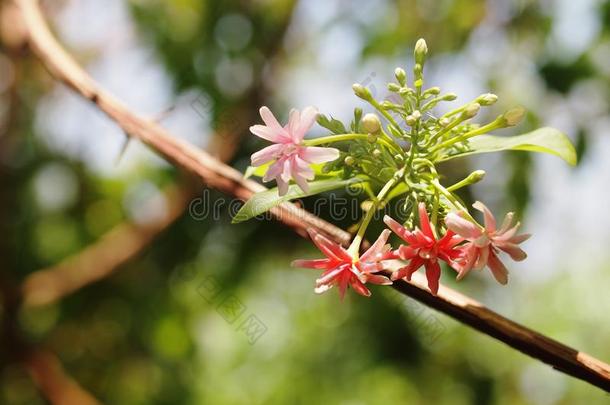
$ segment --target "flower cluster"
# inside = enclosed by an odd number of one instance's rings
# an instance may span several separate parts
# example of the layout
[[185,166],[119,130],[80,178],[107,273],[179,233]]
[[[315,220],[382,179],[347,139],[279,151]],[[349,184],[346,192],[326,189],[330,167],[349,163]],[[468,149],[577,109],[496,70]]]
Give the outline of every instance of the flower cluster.
[[[355,225],[355,235],[348,249],[340,246],[315,230],[309,230],[311,239],[324,255],[323,259],[294,261],[293,266],[323,270],[316,283],[315,292],[321,293],[337,285],[342,298],[349,286],[364,297],[371,295],[366,283],[386,285],[400,279],[409,280],[418,269],[424,268],[430,291],[434,294],[438,292],[443,262],[457,273],[457,279],[461,280],[473,269],[489,268],[494,278],[501,284],[507,284],[508,271],[498,256],[503,251],[516,261],[524,260],[527,254],[518,246],[528,238],[528,234],[517,234],[519,223],[513,224],[513,213],[508,213],[499,228],[490,210],[478,201],[472,206],[483,213],[483,225],[476,221],[458,194],[459,190],[482,180],[486,172],[478,169],[452,184],[443,184],[445,177],[437,170],[439,163],[479,153],[488,153],[511,149],[551,153],[575,165],[575,151],[568,137],[553,128],[544,128],[514,137],[486,135],[496,130],[517,125],[525,115],[522,108],[509,109],[489,122],[480,124],[473,121],[482,108],[493,106],[499,97],[490,93],[483,94],[460,106],[438,111],[440,104],[457,100],[454,93],[443,93],[439,87],[424,87],[424,71],[428,50],[425,40],[419,39],[414,48],[412,81],[401,67],[395,70],[395,81],[387,85],[388,94],[380,101],[362,84],[353,84],[354,94],[369,105],[371,111],[365,114],[357,107],[349,124],[321,114],[313,107],[291,111],[286,125],[282,126],[266,106],[259,110],[264,124],[250,127],[252,134],[273,143],[252,155],[248,175],[260,176],[264,182],[275,180],[277,188],[254,195],[235,216],[234,223],[249,219],[285,201],[316,194],[349,185],[360,189],[367,198],[361,203],[362,217]],[[387,207],[400,208],[400,222],[386,215],[384,221],[387,227],[368,250],[360,255],[367,230],[373,219]],[[327,131],[327,135],[305,138],[316,122]],[[403,242],[394,249],[387,242],[392,230]]]
[[[440,260],[458,272],[457,280],[461,279],[473,268],[480,270],[487,265],[498,282],[506,285],[508,272],[497,256],[499,249],[506,252],[516,261],[525,260],[526,254],[518,245],[529,237],[529,234],[515,235],[519,224],[511,227],[513,213],[508,213],[500,230],[495,228],[495,219],[485,205],[478,201],[473,205],[485,213],[485,228],[481,229],[473,223],[464,219],[460,213],[449,213],[446,218],[447,229],[442,237],[437,237],[424,204],[420,203],[418,207],[420,223],[414,230],[410,231],[390,217],[385,215],[384,222],[404,243],[394,250],[386,244],[390,230],[384,230],[376,242],[359,258],[354,258],[347,250],[314,231],[310,231],[311,239],[327,258],[315,260],[295,260],[292,266],[326,270],[316,282],[316,293],[324,292],[338,284],[342,299],[348,285],[361,295],[370,296],[370,291],[363,285],[367,282],[386,285],[400,279],[410,281],[413,273],[424,266],[429,289],[433,295],[437,295],[441,273]],[[402,261],[407,263],[391,273],[390,279],[376,273],[385,272],[389,273],[392,261]]]

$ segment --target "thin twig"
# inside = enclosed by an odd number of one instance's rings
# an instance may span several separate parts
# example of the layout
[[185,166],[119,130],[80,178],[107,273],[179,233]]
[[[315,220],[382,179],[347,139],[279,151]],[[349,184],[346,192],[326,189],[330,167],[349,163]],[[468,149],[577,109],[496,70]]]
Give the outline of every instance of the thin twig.
[[[177,166],[196,174],[209,186],[241,199],[245,199],[265,188],[257,183],[243,179],[239,172],[223,164],[202,151],[172,136],[158,125],[134,114],[115,98],[99,87],[60,46],[50,32],[36,0],[15,0],[22,10],[30,38],[30,46],[55,78],[63,82],[94,103],[121,127],[125,132],[142,141]],[[501,341],[518,350],[542,361],[565,373],[588,382],[610,392],[610,366],[605,363],[507,319],[469,298],[444,286],[440,287],[438,295],[434,297],[428,292],[422,275],[416,274],[412,282],[397,282],[394,287],[400,292],[452,317],[457,320]],[[339,243],[345,244],[349,239],[348,233],[290,204],[285,204],[273,211],[277,218],[295,229],[301,236],[308,226],[318,229]]]

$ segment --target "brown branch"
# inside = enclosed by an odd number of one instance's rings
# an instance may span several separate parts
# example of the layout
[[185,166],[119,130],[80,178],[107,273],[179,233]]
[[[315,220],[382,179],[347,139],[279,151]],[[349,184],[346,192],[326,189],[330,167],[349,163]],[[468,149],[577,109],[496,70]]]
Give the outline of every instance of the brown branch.
[[103,236],[100,240],[57,265],[33,273],[26,278],[22,286],[23,306],[33,306],[44,305],[54,302],[86,285],[90,284],[111,274],[121,265],[138,254],[151,243],[153,239],[180,217],[185,210],[193,194],[186,188],[179,188],[173,186],[165,193],[168,203],[167,213],[153,222],[143,225],[128,223],[123,223],[115,227]]
[[[207,154],[172,136],[154,122],[148,121],[131,112],[120,102],[97,85],[60,46],[49,31],[36,0],[15,0],[22,10],[28,31],[30,46],[56,79],[60,80],[94,103],[129,134],[142,141],[177,166],[196,174],[209,186],[241,199],[245,199],[265,188],[257,183],[243,179],[239,172],[221,163]],[[588,382],[610,392],[610,366],[586,354],[571,348],[507,319],[469,298],[444,286],[440,288],[438,296],[432,296],[427,290],[422,276],[417,274],[412,283],[398,282],[393,286],[400,292],[417,300],[507,344],[512,347],[544,362],[565,373]],[[303,235],[306,228],[313,227],[323,232],[339,243],[345,244],[349,239],[348,233],[290,204],[285,204],[273,211],[277,218]]]
[[26,368],[40,391],[44,394],[45,398],[51,403],[55,405],[99,405],[100,403],[93,396],[83,389],[68,375],[64,371],[59,359],[51,353],[45,351],[37,350],[31,352],[25,361]]

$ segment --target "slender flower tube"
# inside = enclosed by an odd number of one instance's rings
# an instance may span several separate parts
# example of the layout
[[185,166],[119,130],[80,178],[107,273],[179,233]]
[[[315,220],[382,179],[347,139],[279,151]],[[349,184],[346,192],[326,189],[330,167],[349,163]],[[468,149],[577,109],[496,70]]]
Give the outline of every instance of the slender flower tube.
[[423,266],[425,267],[428,286],[433,295],[437,295],[441,270],[439,260],[445,261],[452,267],[456,266],[456,261],[462,254],[460,249],[455,247],[465,239],[448,230],[442,238],[436,239],[424,203],[419,203],[420,227],[411,232],[389,216],[384,216],[384,221],[390,229],[406,242],[406,245],[402,245],[394,252],[399,258],[410,262],[392,274],[392,280],[404,278],[410,280],[413,273]]
[[528,256],[518,245],[529,238],[531,234],[516,234],[519,225],[518,221],[513,227],[513,213],[507,214],[499,230],[496,226],[496,220],[488,208],[482,203],[478,201],[473,204],[474,208],[484,213],[484,219],[485,227],[483,228],[464,218],[461,213],[448,213],[444,221],[449,229],[466,239],[468,242],[462,246],[463,256],[457,263],[458,279],[464,278],[472,268],[479,270],[487,265],[498,282],[505,285],[508,280],[508,271],[498,257],[499,250],[506,252],[514,261],[522,261]]
[[359,258],[355,258],[345,249],[314,230],[309,230],[310,237],[314,243],[326,257],[322,259],[306,260],[296,260],[292,262],[292,267],[297,267],[324,270],[320,278],[316,279],[316,287],[314,291],[319,294],[329,290],[334,286],[338,286],[340,296],[342,301],[346,292],[348,285],[359,294],[367,297],[371,295],[370,290],[364,284],[368,282],[380,285],[389,285],[393,282],[386,277],[375,273],[385,269],[385,261],[395,258],[390,246],[385,244],[390,234],[388,230],[383,231],[375,243]]
[[303,141],[304,135],[315,123],[318,112],[314,107],[306,107],[302,113],[293,109],[290,113],[288,125],[282,127],[268,107],[264,106],[259,110],[265,125],[251,125],[250,130],[254,135],[274,143],[255,153],[251,157],[251,165],[257,167],[273,161],[262,180],[266,182],[275,179],[278,187],[279,195],[285,195],[288,189],[288,183],[292,178],[304,192],[308,192],[309,188],[307,181],[312,180],[315,176],[310,164],[329,162],[335,160],[339,157],[338,149],[310,146],[304,146]]

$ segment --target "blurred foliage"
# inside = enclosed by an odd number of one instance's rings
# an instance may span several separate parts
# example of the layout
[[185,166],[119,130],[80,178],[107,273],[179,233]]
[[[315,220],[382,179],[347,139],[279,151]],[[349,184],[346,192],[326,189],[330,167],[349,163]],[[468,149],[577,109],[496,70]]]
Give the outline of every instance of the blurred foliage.
[[[50,306],[20,313],[20,324],[30,340],[56,352],[71,376],[107,404],[228,404],[299,403],[383,404],[387,403],[508,404],[540,404],[607,403],[609,397],[585,384],[565,377],[406,298],[395,296],[392,290],[375,289],[371,301],[351,296],[340,306],[334,292],[319,297],[312,294],[313,273],[287,268],[291,258],[313,255],[313,249],[277,223],[257,221],[230,226],[230,199],[212,191],[208,200],[221,206],[219,218],[196,219],[186,215],[161,234],[145,252],[125,264],[116,274]],[[161,196],[165,186],[184,179],[175,169],[145,164],[122,178],[105,177],[80,162],[50,150],[34,128],[37,103],[53,86],[34,58],[3,48],[17,74],[14,90],[2,89],[2,120],[11,115],[9,129],[0,139],[0,264],[17,282],[35,270],[50,266],[93,243],[116,224],[136,218],[143,199]],[[304,4],[291,1],[132,0],[128,5],[144,46],[151,47],[170,76],[176,93],[193,90],[202,95],[213,114],[213,127],[220,133],[229,132],[237,138],[219,138],[218,146],[237,147],[232,160],[239,167],[256,146],[254,140],[240,142],[251,123],[258,121],[257,107],[277,102],[268,83],[298,49],[289,48],[287,39],[294,16]],[[608,99],[610,75],[599,62],[600,49],[610,46],[610,2],[603,2],[596,14],[602,27],[595,38],[574,59],[559,58],[547,45],[556,23],[546,1],[395,0],[372,2],[383,13],[373,25],[355,13],[368,2],[327,2],[338,10],[315,40],[324,41],[327,30],[339,20],[356,27],[363,36],[360,61],[404,56],[418,37],[424,37],[438,55],[465,54],[479,27],[493,25],[511,46],[481,81],[502,96],[515,78],[499,66],[522,53],[530,60],[534,83],[543,83],[542,98],[571,97],[582,82],[595,80]],[[523,302],[502,305],[509,295],[498,295],[500,311],[572,345],[588,344],[601,350],[593,354],[608,358],[609,326],[578,318],[576,307],[600,315],[599,308],[608,308],[608,297],[589,293],[583,279],[575,275],[553,280]],[[500,207],[514,207],[522,216],[532,196],[530,178],[536,162],[527,154],[512,153],[502,156],[502,180],[492,187]],[[0,374],[0,404],[44,404],[22,369],[8,365]],[[249,313],[258,317],[268,330],[253,345],[239,325]],[[222,317],[222,299],[235,296],[245,307],[244,315],[232,324]],[[581,162],[586,162],[591,134],[586,119],[574,123]],[[487,298],[489,284],[481,277],[459,287],[471,295]],[[221,288],[219,298],[209,301],[199,287],[211,275]],[[529,116],[523,132],[541,123],[544,101]],[[447,179],[457,179],[469,170],[465,163],[446,167]],[[557,303],[565,312],[549,314],[547,302]],[[507,95],[513,102],[528,102],[528,95]],[[497,21],[488,14],[495,8],[505,10]],[[471,202],[476,197],[471,189],[461,195]],[[446,273],[442,281],[451,287],[456,282]],[[575,292],[567,298],[555,292],[567,289]],[[599,277],[599,286],[610,281],[607,274]],[[310,198],[303,203],[310,209],[316,201]]]

